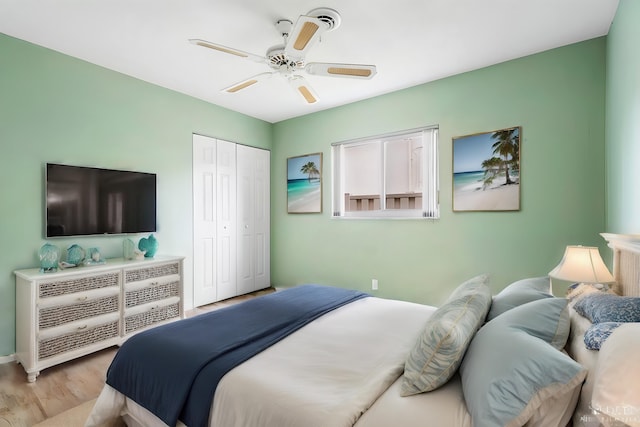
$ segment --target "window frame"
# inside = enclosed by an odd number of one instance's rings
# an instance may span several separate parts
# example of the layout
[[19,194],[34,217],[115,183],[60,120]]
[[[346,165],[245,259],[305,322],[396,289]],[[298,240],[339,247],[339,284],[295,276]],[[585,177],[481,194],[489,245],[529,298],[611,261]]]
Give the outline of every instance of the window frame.
[[[440,219],[439,198],[439,126],[433,125],[378,135],[331,143],[332,175],[332,218],[347,219]],[[387,148],[385,142],[392,141],[400,137],[413,135],[422,133],[422,207],[418,209],[386,209],[386,182],[387,166],[385,162]],[[344,198],[345,175],[344,167],[343,152],[338,152],[346,147],[369,144],[381,144],[380,151],[382,170],[378,178],[381,184],[380,199],[381,209],[373,210],[346,211]]]

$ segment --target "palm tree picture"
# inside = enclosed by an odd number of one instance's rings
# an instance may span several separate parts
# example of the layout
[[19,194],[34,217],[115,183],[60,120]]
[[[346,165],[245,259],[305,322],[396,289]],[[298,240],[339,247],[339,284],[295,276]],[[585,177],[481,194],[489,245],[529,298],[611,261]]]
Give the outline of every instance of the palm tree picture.
[[320,179],[320,173],[317,166],[316,166],[315,162],[311,161],[309,161],[302,166],[300,170],[303,174],[304,173],[308,175],[308,179],[309,183],[315,176],[316,179]]
[[[497,141],[492,144],[493,154],[499,154],[500,157],[498,161],[505,176],[505,184],[508,185],[515,183],[511,180],[509,173],[509,168],[519,164],[519,128],[512,128],[494,132],[490,138]],[[490,160],[496,159],[493,156]]]
[[520,161],[521,127],[514,127],[493,131],[453,138],[453,211],[512,211],[520,209]]
[[291,157],[287,159],[287,213],[318,213],[322,212],[322,153],[314,153],[301,156]]

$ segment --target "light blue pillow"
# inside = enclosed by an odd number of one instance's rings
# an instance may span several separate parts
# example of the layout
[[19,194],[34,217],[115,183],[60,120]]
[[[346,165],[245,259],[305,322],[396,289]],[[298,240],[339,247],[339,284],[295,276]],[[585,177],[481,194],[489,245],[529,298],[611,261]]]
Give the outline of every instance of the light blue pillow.
[[501,292],[494,296],[491,308],[487,317],[487,321],[491,320],[501,314],[513,308],[529,302],[541,299],[553,297],[551,290],[551,284],[548,276],[543,277],[527,278],[514,282],[502,290]]
[[584,342],[587,349],[599,351],[602,345],[613,331],[624,323],[620,322],[604,322],[602,323],[597,323],[590,326],[586,331],[584,335]]
[[578,393],[586,374],[586,370],[560,350],[565,344],[569,334],[569,316],[566,299],[556,298],[545,298],[516,307],[490,321],[480,329],[470,344],[460,368],[464,397],[475,427],[490,427],[510,425],[524,425],[545,402],[571,392]]
[[461,362],[465,352],[474,334],[483,323],[491,303],[491,292],[487,284],[488,278],[485,274],[468,280],[456,288],[447,300],[444,305],[437,309],[428,320],[407,359],[400,392],[401,396],[406,396],[434,390],[447,382],[456,372]]
[[574,306],[575,311],[588,319],[593,323],[612,322],[640,322],[640,298],[636,297],[627,297],[610,294],[600,293],[591,293],[579,299]]

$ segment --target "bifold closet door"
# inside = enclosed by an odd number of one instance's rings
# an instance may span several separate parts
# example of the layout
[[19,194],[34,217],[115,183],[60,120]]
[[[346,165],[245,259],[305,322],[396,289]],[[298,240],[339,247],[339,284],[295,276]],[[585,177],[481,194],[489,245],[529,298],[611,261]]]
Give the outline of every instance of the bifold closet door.
[[199,306],[269,287],[270,283],[270,151],[259,149],[199,135],[193,135],[194,263],[194,306]]
[[218,139],[217,145],[217,241],[218,239],[216,264],[217,270],[217,300],[227,299],[238,295],[236,279],[237,275],[237,248],[236,244],[237,238],[236,234],[237,224],[236,154],[236,144]]
[[193,290],[194,306],[201,306],[216,301],[217,295],[216,277],[217,237],[216,227],[217,205],[216,179],[217,167],[217,143],[215,139],[193,134],[193,224],[194,232],[193,239],[194,243],[193,252],[194,265],[193,280]]
[[237,262],[237,280],[238,294],[244,294],[271,286],[270,279],[270,151],[245,146],[237,145],[237,212],[238,218],[237,245],[238,249]]
[[236,257],[237,253],[236,240],[236,144],[199,135],[193,135],[193,182],[194,248],[194,306],[199,306],[232,297],[237,295],[236,278]]

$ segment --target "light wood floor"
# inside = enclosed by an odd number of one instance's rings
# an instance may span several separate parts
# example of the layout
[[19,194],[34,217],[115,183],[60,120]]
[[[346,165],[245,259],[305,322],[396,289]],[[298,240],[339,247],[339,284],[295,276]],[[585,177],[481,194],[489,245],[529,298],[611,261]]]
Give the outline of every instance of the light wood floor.
[[[107,369],[116,353],[118,348],[112,347],[90,355],[43,370],[34,383],[28,383],[26,374],[19,363],[10,363],[0,364],[0,427],[30,427],[37,423],[97,397],[103,387]],[[272,292],[274,289],[267,289],[258,292],[190,310],[185,316],[189,317],[243,301],[252,297]]]

